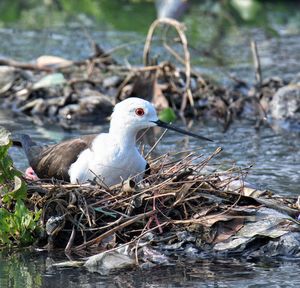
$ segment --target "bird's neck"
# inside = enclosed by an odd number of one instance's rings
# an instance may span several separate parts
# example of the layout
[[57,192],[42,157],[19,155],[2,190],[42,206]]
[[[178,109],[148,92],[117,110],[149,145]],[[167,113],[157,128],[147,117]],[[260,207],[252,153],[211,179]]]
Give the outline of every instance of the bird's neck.
[[138,130],[123,123],[120,124],[122,125],[118,125],[112,122],[109,131],[109,133],[118,143],[121,147],[134,147],[136,144],[136,137]]

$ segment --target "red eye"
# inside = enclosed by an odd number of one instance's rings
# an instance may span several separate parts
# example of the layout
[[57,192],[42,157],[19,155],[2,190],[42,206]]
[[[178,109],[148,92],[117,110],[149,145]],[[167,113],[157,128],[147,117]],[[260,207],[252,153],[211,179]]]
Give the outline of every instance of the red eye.
[[143,108],[137,108],[135,111],[136,115],[139,116],[143,116],[144,114],[145,113]]

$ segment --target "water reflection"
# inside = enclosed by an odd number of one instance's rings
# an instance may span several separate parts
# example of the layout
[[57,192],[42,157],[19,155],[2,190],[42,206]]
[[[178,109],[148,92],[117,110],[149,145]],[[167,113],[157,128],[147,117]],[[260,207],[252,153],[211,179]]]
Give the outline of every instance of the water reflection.
[[34,287],[41,287],[42,283],[42,277],[40,267],[40,265],[43,260],[39,254],[32,254],[28,251],[22,251],[22,254],[18,251],[0,251],[0,287],[8,287],[12,288],[25,287],[33,288]]
[[0,287],[12,288],[23,287],[31,288],[44,287],[158,287],[262,287],[263,285],[269,287],[296,287],[300,282],[298,275],[300,263],[295,262],[273,261],[269,259],[253,262],[235,258],[224,260],[207,259],[199,260],[195,262],[184,260],[184,264],[180,260],[175,266],[161,267],[146,269],[137,268],[130,270],[124,270],[113,272],[109,275],[101,275],[97,273],[90,273],[83,268],[69,268],[59,269],[51,267],[51,263],[56,262],[63,261],[64,256],[55,256],[42,252],[24,250],[19,252],[0,251]]

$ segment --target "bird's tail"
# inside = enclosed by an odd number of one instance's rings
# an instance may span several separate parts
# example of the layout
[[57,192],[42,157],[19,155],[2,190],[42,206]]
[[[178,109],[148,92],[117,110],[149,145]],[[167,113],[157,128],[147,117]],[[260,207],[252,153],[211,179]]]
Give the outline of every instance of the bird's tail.
[[37,143],[33,141],[29,135],[25,134],[15,134],[13,135],[12,136],[12,140],[13,146],[22,147],[27,157],[29,156],[30,152],[30,150],[33,146],[37,146]]

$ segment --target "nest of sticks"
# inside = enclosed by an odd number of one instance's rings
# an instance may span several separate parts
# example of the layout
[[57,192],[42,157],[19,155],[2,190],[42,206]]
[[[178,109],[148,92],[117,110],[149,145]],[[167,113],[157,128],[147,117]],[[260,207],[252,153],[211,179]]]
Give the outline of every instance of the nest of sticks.
[[[174,155],[166,154],[150,161],[151,173],[139,183],[129,180],[112,187],[107,187],[103,184],[87,185],[75,185],[56,183],[29,183],[29,192],[28,204],[33,209],[42,209],[41,221],[45,232],[40,238],[38,245],[45,246],[49,249],[62,248],[69,252],[94,254],[117,246],[121,244],[135,243],[151,231],[157,239],[173,237],[178,231],[195,231],[199,238],[197,242],[204,245],[226,239],[242,227],[243,217],[241,211],[246,210],[242,207],[258,207],[262,204],[253,198],[243,195],[245,190],[243,184],[230,188],[230,184],[238,180],[242,183],[245,176],[248,172],[248,168],[243,170],[235,168],[222,172],[204,172],[210,160],[222,151],[219,147],[209,157],[205,158],[196,151],[183,153],[180,159],[174,160]],[[289,207],[292,203],[282,203],[282,207],[293,214],[296,210]],[[224,228],[223,222],[230,223],[229,228]]]

